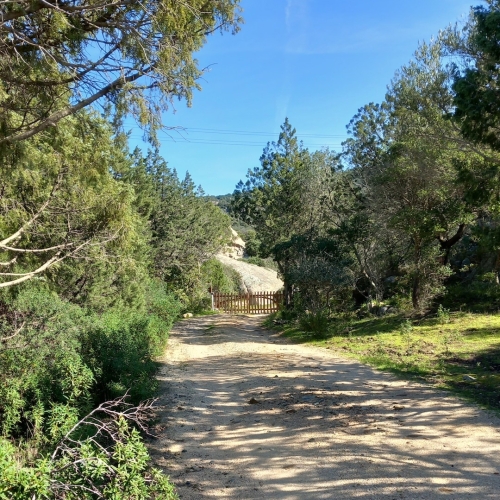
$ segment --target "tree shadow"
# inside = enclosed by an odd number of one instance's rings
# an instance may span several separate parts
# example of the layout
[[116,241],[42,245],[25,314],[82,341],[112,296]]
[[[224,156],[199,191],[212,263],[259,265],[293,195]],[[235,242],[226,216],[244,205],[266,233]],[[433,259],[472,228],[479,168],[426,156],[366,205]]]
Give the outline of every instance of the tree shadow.
[[[155,462],[170,473],[183,499],[233,498],[252,499],[370,499],[497,498],[500,485],[500,442],[499,421],[445,394],[420,385],[397,380],[389,374],[376,371],[367,366],[303,346],[299,355],[297,348],[258,328],[259,318],[251,318],[236,326],[238,338],[230,330],[198,352],[197,357],[165,365],[161,377],[163,410],[160,416],[165,429],[151,446]],[[196,320],[184,323],[174,338],[184,346],[205,345],[204,333],[209,325]],[[224,337],[232,347],[222,355],[219,347]],[[222,329],[219,317],[209,319]],[[477,433],[472,441],[470,435],[475,429]],[[269,346],[270,339],[278,344]]]

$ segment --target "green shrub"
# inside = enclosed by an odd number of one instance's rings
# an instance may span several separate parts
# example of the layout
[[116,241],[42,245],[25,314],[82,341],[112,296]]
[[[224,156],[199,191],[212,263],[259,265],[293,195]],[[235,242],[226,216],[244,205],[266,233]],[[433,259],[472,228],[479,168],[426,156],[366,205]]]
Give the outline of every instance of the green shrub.
[[152,283],[147,297],[148,311],[111,310],[102,315],[88,314],[81,308],[61,300],[54,294],[32,286],[24,289],[14,298],[4,297],[0,305],[0,337],[7,339],[0,343],[0,372],[2,376],[0,387],[0,435],[20,437],[28,433],[46,443],[51,434],[47,429],[48,420],[54,417],[56,409],[70,406],[76,416],[86,414],[96,403],[122,395],[128,390],[135,403],[153,395],[157,383],[155,378],[157,367],[154,358],[163,352],[170,329],[180,310],[180,303],[160,285]]
[[305,314],[299,317],[299,324],[302,329],[306,332],[311,333],[313,337],[318,338],[322,338],[328,336],[329,316],[327,310],[319,310],[309,313],[310,314]]
[[81,356],[80,334],[85,324],[84,313],[79,307],[66,303],[53,294],[33,287],[26,287],[15,298],[3,297],[0,309],[0,336],[4,339],[0,344],[0,372],[2,376],[0,387],[0,433],[5,436],[23,436],[28,430],[32,437],[47,441],[46,422],[54,405],[69,404],[79,413],[89,411],[91,388],[94,381],[94,375]]
[[241,276],[237,271],[214,258],[204,263],[202,267],[203,280],[206,286],[204,291],[211,287],[215,291],[222,293],[238,293],[241,282]]
[[257,265],[257,266],[269,269],[277,270],[277,265],[275,261],[271,258],[263,258],[255,256],[250,256],[250,257],[243,259],[243,261],[250,264]]
[[437,312],[437,319],[440,324],[446,324],[450,322],[450,310],[445,308],[440,303]]
[[453,310],[461,310],[475,312],[491,312],[500,310],[500,286],[495,283],[490,281],[487,276],[484,280],[481,277],[469,283],[458,283],[447,286],[447,294],[441,299],[443,306]]
[[23,446],[15,446],[5,438],[0,438],[0,499],[22,500],[27,499],[36,500],[40,499],[91,500],[100,498],[114,500],[147,500],[151,499],[174,500],[178,498],[169,479],[158,470],[151,468],[149,455],[137,429],[146,416],[151,405],[143,405],[135,408],[125,404],[123,399],[102,404],[60,436],[57,445],[53,451],[43,453],[39,452],[30,461]]

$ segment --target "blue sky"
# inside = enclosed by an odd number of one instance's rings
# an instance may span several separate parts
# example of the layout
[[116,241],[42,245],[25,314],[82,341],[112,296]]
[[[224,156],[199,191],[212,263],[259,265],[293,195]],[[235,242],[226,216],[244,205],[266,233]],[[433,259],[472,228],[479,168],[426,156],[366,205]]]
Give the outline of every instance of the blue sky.
[[[465,17],[470,7],[482,2],[470,0],[350,0],[242,0],[245,22],[237,36],[213,34],[197,57],[202,67],[211,66],[201,83],[203,90],[195,93],[192,108],[179,101],[174,112],[164,114],[164,123],[168,126],[185,128],[182,133],[160,134],[161,153],[171,168],[176,168],[181,178],[188,170],[196,183],[201,185],[208,194],[225,194],[233,191],[237,182],[245,177],[247,170],[259,164],[259,158],[267,142],[277,140],[281,124],[287,116],[306,146],[313,150],[326,146],[337,151],[347,136],[345,127],[359,107],[370,102],[380,102],[384,97],[387,85],[399,67],[409,61],[419,42],[428,40],[442,28]],[[140,142],[141,131],[133,129],[131,133],[131,147],[138,145],[145,150],[148,146]]]

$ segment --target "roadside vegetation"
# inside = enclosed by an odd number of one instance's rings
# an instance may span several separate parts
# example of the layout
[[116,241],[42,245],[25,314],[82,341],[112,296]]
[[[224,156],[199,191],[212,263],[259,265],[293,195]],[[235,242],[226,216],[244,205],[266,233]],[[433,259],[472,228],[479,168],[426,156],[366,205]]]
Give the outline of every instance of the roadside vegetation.
[[442,309],[440,314],[418,319],[412,319],[399,315],[392,315],[384,317],[368,317],[361,319],[345,317],[334,319],[322,324],[312,321],[288,321],[278,326],[273,321],[281,322],[279,313],[266,320],[266,326],[280,330],[287,337],[297,342],[307,343],[338,351],[341,355],[352,357],[379,369],[391,372],[399,376],[429,383],[438,388],[444,388],[486,408],[500,411],[500,315],[488,314],[461,312],[452,313]]
[[260,159],[260,165],[248,171],[247,178],[236,186],[231,204],[232,215],[256,230],[252,238],[256,258],[273,258],[285,285],[285,308],[267,324],[283,329],[286,335],[298,341],[314,342],[333,348],[379,368],[451,389],[489,408],[500,409],[500,220],[499,215],[500,159],[498,79],[499,73],[500,1],[490,0],[472,10],[468,22],[442,30],[430,43],[421,43],[410,62],[396,71],[382,102],[361,106],[347,127],[349,136],[339,151],[310,151],[300,143],[297,132],[286,118],[277,141],[268,143]]
[[[240,20],[237,0],[144,3],[80,1],[54,4],[19,0],[0,4],[0,499],[56,499],[173,500],[178,497],[168,475],[153,467],[143,439],[154,416],[153,400],[157,394],[157,357],[163,354],[170,329],[183,312],[205,310],[209,304],[208,286],[233,289],[236,276],[212,258],[230,239],[230,217],[208,200],[187,174],[182,180],[159,154],[156,136],[161,114],[175,98],[188,100],[203,72],[192,55],[213,31],[237,31]],[[134,115],[152,145],[150,151],[129,150],[121,119]]]

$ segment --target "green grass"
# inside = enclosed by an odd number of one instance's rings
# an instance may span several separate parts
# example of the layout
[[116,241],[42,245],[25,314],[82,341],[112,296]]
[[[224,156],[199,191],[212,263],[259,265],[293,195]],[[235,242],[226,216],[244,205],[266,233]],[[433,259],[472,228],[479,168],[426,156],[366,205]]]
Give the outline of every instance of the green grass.
[[[300,329],[298,325],[292,323],[279,327],[285,336],[295,341],[308,343],[336,350],[345,356],[352,357],[379,369],[392,372],[401,377],[422,380],[455,393],[486,408],[500,411],[500,314],[452,313],[442,321],[432,317],[412,322],[400,316],[394,316],[356,320],[332,320],[327,330],[317,337]],[[272,317],[267,324],[272,324]]]

